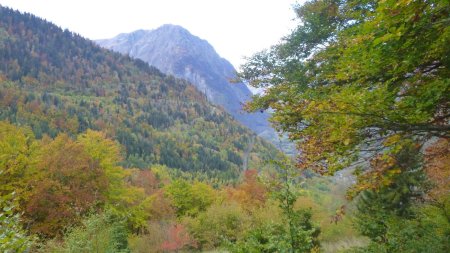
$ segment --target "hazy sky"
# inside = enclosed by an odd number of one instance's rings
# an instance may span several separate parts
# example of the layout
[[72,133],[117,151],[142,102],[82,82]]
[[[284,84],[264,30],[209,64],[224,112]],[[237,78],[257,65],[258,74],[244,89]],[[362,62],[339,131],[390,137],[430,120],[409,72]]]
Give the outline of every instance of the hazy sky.
[[209,41],[220,55],[229,60],[236,68],[244,62],[243,57],[251,55],[278,42],[280,38],[286,35],[295,27],[294,14],[292,7],[298,0],[128,0],[124,1],[120,0],[0,0],[0,4],[6,6],[23,11],[29,12],[90,39],[97,39],[110,38],[120,33],[131,32],[138,29],[154,29],[166,23],[180,25],[188,29],[191,33]]

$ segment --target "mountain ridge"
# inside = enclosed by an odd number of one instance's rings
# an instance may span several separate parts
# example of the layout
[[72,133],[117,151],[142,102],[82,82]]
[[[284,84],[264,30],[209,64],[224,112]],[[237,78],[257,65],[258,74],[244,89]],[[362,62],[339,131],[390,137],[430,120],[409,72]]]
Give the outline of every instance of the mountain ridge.
[[246,112],[242,109],[242,105],[247,101],[251,99],[252,93],[244,83],[231,83],[230,80],[236,78],[236,71],[231,63],[217,53],[213,47],[205,40],[197,36],[193,35],[186,29],[178,25],[166,24],[156,29],[150,30],[139,30],[129,33],[122,33],[111,39],[97,40],[96,42],[103,47],[122,53],[131,57],[140,59],[159,69],[165,73],[172,74],[180,78],[186,79],[195,85],[197,89],[206,94],[208,100],[215,104],[223,107],[240,122],[254,131],[258,134],[266,132],[274,132],[269,123],[267,113],[250,113]]

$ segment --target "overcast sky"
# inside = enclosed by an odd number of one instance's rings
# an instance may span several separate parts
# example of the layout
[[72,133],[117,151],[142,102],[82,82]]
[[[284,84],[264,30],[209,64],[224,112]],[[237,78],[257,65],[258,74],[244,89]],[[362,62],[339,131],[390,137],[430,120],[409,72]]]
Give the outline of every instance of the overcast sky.
[[244,62],[243,57],[247,57],[278,42],[282,37],[286,35],[295,27],[294,14],[292,7],[298,0],[125,0],[0,0],[1,5],[28,12],[52,22],[59,26],[70,30],[90,39],[99,39],[110,38],[120,33],[127,33],[139,29],[154,29],[164,24],[174,24],[183,26],[193,34],[209,41],[221,56],[227,59],[237,68]]

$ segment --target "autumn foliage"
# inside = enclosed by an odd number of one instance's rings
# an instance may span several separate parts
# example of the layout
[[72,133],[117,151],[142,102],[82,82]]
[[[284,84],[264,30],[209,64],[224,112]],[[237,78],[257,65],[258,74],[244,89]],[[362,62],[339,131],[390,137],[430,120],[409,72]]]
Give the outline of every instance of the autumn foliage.
[[446,197],[448,202],[450,187],[450,140],[443,138],[437,141],[429,146],[426,151],[425,156],[425,171],[428,177],[432,181],[433,187],[429,192],[427,196],[435,201],[444,201]]
[[54,236],[61,232],[64,227],[76,223],[81,219],[82,215],[87,213],[90,209],[94,209],[100,205],[105,201],[105,193],[108,186],[108,180],[105,172],[101,167],[98,161],[94,160],[84,149],[83,145],[72,140],[66,135],[60,135],[50,143],[42,148],[41,160],[38,167],[42,174],[39,179],[32,182],[33,188],[31,195],[25,206],[25,216],[31,223],[31,230],[36,233],[42,234],[48,236]]
[[244,178],[242,183],[235,188],[227,188],[226,193],[228,198],[242,204],[246,209],[250,209],[256,207],[262,207],[267,199],[268,190],[266,186],[258,180],[258,171],[253,169],[252,170],[248,170],[244,172]]
[[195,246],[195,241],[193,241],[183,225],[179,224],[175,224],[171,226],[167,232],[167,239],[162,243],[161,248],[162,251],[177,251],[186,248],[190,246],[191,247]]

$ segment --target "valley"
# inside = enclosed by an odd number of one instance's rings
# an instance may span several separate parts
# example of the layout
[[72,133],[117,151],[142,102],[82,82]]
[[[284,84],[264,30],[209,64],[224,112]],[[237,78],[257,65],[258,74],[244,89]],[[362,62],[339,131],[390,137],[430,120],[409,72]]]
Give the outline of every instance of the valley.
[[[182,26],[166,24],[154,29],[122,33],[113,38],[93,41],[35,15],[0,5],[0,252],[108,253],[155,252],[305,253],[330,252],[370,253],[405,252],[449,253],[450,217],[450,149],[449,102],[450,10],[446,1],[329,1],[317,0],[293,4],[297,26],[278,43],[249,57],[238,71],[205,40],[192,34]],[[253,95],[247,86],[265,91]]]

